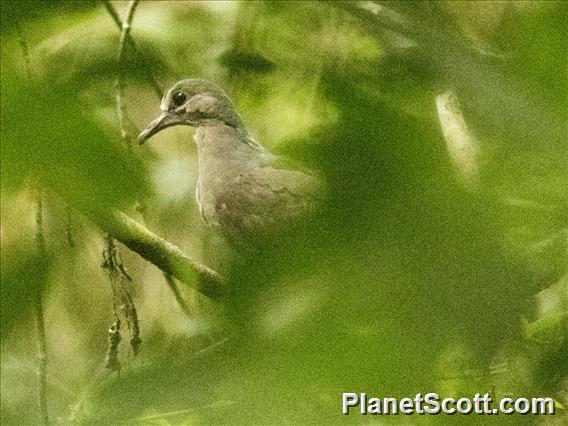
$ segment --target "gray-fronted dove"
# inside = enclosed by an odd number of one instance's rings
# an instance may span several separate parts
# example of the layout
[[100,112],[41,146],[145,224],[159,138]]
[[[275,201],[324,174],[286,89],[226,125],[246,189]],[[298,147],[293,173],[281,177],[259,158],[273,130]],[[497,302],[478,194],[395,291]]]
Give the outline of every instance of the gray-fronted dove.
[[219,87],[210,81],[195,79],[187,79],[174,84],[165,94],[161,103],[162,114],[147,127],[138,137],[140,144],[163,129],[176,125],[189,125],[197,128],[194,138],[198,149],[199,170],[196,194],[201,214],[207,223],[216,226],[230,243],[238,247],[253,241],[274,237],[306,215],[314,211],[324,196],[324,186],[321,180],[310,172],[286,168],[281,160],[251,138],[228,95]]

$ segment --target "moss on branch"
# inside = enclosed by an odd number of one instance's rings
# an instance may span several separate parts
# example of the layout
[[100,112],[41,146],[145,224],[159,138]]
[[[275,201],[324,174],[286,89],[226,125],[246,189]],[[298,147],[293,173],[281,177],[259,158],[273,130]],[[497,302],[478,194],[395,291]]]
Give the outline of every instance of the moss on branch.
[[218,273],[185,254],[176,246],[150,231],[142,225],[123,213],[117,211],[112,213],[91,215],[91,219],[102,229],[107,232],[114,238],[139,255],[159,268],[164,272],[171,275],[180,281],[196,289],[204,295],[214,300],[220,301],[225,295],[226,289],[225,282]]

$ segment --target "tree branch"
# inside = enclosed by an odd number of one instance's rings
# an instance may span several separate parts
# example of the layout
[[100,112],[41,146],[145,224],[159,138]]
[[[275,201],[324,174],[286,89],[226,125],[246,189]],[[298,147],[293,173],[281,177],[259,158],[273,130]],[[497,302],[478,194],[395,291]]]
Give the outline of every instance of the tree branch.
[[169,287],[172,292],[175,299],[185,316],[189,319],[192,317],[191,312],[188,306],[182,296],[176,284],[174,279],[171,275],[164,272],[164,277]]
[[99,227],[133,251],[159,268],[164,272],[173,276],[183,283],[196,289],[204,295],[214,300],[220,301],[226,294],[226,284],[224,280],[218,273],[183,253],[179,248],[155,234],[122,212],[116,212],[105,214],[97,213],[89,216]]
[[117,61],[118,69],[118,76],[116,82],[116,103],[117,113],[121,135],[121,137],[130,149],[130,143],[132,138],[126,128],[126,105],[124,101],[124,80],[126,72],[124,64],[124,58],[126,50],[127,41],[130,35],[131,25],[134,14],[140,0],[131,0],[128,5],[125,20],[122,25]]
[[[45,322],[42,297],[42,288],[34,288],[34,309],[38,342],[38,350],[37,354],[38,360],[38,400],[40,411],[41,425],[49,425],[47,397],[47,341],[45,327]],[[45,244],[43,225],[43,207],[42,192],[39,185],[36,190],[36,209],[35,213],[36,231],[35,239],[41,262],[44,262],[47,256]]]
[[[143,62],[147,77],[149,82],[153,88],[158,98],[161,99],[163,95],[162,91],[153,74],[150,66],[146,57],[136,42],[131,35],[130,31],[127,31],[124,40],[128,43],[135,53]],[[110,1],[106,0],[101,0],[106,9],[119,29],[123,32],[123,24],[116,10],[113,6]]]

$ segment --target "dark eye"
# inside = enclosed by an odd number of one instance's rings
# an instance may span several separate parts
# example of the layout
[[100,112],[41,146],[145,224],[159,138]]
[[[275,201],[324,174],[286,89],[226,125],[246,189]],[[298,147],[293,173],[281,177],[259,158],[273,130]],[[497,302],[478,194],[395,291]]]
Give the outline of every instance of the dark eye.
[[180,106],[184,104],[187,98],[187,96],[183,93],[178,91],[174,93],[173,92],[172,99],[175,106]]

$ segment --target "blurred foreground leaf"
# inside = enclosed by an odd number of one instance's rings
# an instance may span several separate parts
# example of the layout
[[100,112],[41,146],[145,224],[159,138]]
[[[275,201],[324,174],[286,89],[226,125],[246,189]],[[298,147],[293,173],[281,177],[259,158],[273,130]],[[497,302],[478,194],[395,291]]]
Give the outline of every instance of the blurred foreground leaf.
[[[64,198],[71,206],[91,210],[125,206],[142,197],[146,190],[144,173],[141,166],[117,139],[110,136],[110,131],[104,131],[81,101],[79,95],[81,87],[73,85],[58,86],[50,81],[27,81],[4,54],[2,60],[2,119],[1,156],[2,166],[1,177],[4,189],[16,190],[26,183],[35,182],[52,189]],[[1,50],[15,47],[5,42]]]
[[18,244],[2,248],[1,265],[1,319],[2,325],[1,330],[3,338],[15,327],[28,320],[32,307],[34,292],[42,292],[49,269],[50,259],[39,259],[35,246],[31,247],[24,244]]

